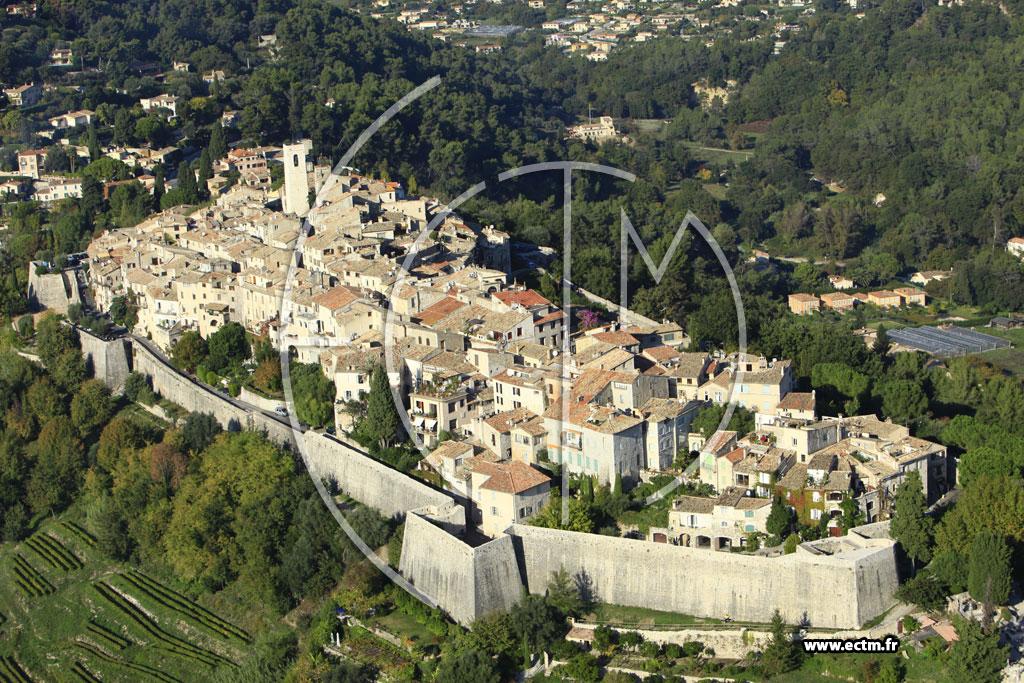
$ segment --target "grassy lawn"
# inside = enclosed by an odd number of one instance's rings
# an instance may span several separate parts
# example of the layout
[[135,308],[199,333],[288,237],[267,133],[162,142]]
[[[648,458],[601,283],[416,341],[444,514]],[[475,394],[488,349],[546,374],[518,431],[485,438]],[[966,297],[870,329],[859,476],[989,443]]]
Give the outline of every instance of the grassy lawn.
[[596,620],[620,623],[629,625],[648,626],[711,624],[722,624],[721,619],[701,618],[688,615],[643,608],[599,603],[594,605],[592,610]]
[[820,681],[840,680],[844,681],[865,680],[864,670],[860,667],[873,660],[880,663],[892,658],[899,658],[906,672],[905,681],[919,681],[923,683],[937,683],[946,680],[946,663],[940,659],[926,655],[910,652],[910,659],[903,659],[901,655],[855,654],[818,654],[806,659],[800,669],[771,679],[780,683],[810,683]]
[[704,183],[702,187],[709,194],[717,200],[722,201],[726,199],[727,188],[723,185],[715,183]]
[[1024,375],[1024,349],[1018,348],[1009,348],[985,352],[977,355],[979,358],[1011,374],[1018,375]]
[[[82,665],[103,681],[192,681],[210,677],[215,671],[233,667],[225,662],[206,664],[199,661],[225,659],[238,665],[251,651],[252,646],[240,638],[228,636],[158,601],[152,592],[136,587],[123,576],[128,568],[103,557],[93,545],[59,521],[49,517],[26,542],[0,544],[0,613],[5,618],[0,628],[0,656],[13,656],[33,680],[61,681],[72,680],[71,666]],[[233,625],[251,633],[257,628],[282,628],[265,616],[240,613],[236,597],[222,594],[216,599],[204,599],[203,607]],[[139,608],[132,612],[143,621],[137,622],[100,594],[96,586],[101,582],[113,587]],[[46,594],[29,596],[16,584],[15,562],[30,569]],[[40,539],[64,549],[48,556],[76,559],[57,568],[30,547]],[[183,587],[168,578],[170,570],[146,567],[146,574],[162,587],[184,593]],[[81,515],[71,510],[62,518],[84,528]],[[195,605],[186,596],[179,605]],[[172,639],[179,645],[168,645],[161,637]]]
[[708,147],[692,142],[682,142],[690,150],[693,157],[696,161],[700,161],[716,165],[725,165],[731,161],[739,163],[748,159],[754,152],[745,150],[744,151],[732,150],[720,148]]
[[405,640],[411,640],[420,644],[440,643],[442,639],[431,633],[425,626],[418,623],[414,617],[403,613],[396,609],[396,610],[387,615],[371,620],[372,623]]

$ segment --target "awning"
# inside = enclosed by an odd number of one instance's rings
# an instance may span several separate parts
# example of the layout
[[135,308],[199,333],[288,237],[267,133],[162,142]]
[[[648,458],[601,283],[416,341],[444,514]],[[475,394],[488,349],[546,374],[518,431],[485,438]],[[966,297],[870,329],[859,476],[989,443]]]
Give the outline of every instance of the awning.
[[414,417],[412,421],[414,426],[418,427],[422,427],[424,423],[425,418],[421,417]]
[[437,424],[437,420],[433,419],[428,419],[424,422],[426,423],[426,428],[429,430],[433,431],[435,428]]

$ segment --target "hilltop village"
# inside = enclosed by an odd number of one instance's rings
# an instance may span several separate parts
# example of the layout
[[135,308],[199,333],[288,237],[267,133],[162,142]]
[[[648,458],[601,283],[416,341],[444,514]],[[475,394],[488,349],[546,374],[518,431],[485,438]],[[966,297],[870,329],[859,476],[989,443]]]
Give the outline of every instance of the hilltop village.
[[[926,499],[933,502],[954,485],[945,446],[910,436],[909,428],[871,416],[818,415],[814,393],[795,392],[790,360],[688,350],[689,340],[678,325],[651,320],[646,324],[595,323],[589,327],[513,277],[510,236],[492,227],[470,225],[451,213],[415,245],[423,228],[446,207],[437,199],[407,195],[399,184],[368,178],[348,169],[336,176],[306,160],[307,144],[285,145],[284,158],[294,158],[279,195],[286,212],[267,209],[277,191],[239,183],[202,209],[168,209],[132,227],[109,230],[88,246],[89,277],[96,308],[105,311],[127,296],[138,310],[132,334],[149,340],[170,356],[182,335],[196,332],[205,339],[234,322],[256,337],[282,341],[295,361],[317,364],[335,387],[335,428],[352,427],[347,406],[370,393],[373,370],[391,354],[391,383],[399,386],[416,438],[431,453],[416,466],[465,502],[479,531],[493,537],[541,512],[559,484],[551,476],[554,466],[604,487],[628,490],[666,474],[683,475],[691,488],[673,501],[666,526],[645,530],[649,540],[699,548],[740,549],[765,529],[773,498],[786,502],[799,522],[839,536],[841,518],[852,500],[867,523],[888,519],[894,494],[909,472],[919,471]],[[691,427],[703,411],[731,401],[754,416],[753,431],[704,433]],[[323,194],[310,230],[302,235],[311,190]],[[563,355],[567,334],[571,355]]]

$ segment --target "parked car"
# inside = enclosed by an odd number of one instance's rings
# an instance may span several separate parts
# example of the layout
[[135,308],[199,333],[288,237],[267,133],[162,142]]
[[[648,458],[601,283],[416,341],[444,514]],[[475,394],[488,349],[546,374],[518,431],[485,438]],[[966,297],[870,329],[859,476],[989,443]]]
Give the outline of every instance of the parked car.
[[281,406],[274,407],[274,413],[282,417],[287,417],[288,415],[287,409]]

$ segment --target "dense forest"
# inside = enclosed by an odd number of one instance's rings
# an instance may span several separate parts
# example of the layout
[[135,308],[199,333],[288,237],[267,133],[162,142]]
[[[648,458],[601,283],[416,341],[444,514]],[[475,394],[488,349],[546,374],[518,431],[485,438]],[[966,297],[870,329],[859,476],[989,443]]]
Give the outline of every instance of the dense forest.
[[[963,275],[949,296],[957,302],[1006,310],[1024,305],[1024,277],[1018,264],[995,253],[1008,237],[1024,233],[1019,100],[1023,83],[1014,57],[1023,41],[1021,20],[983,2],[946,8],[907,0],[891,0],[868,9],[862,18],[825,2],[775,58],[769,41],[725,37],[709,48],[697,41],[656,40],[615,51],[606,63],[566,58],[528,34],[513,39],[502,54],[480,55],[312,0],[295,4],[161,2],[156,12],[137,3],[40,3],[40,17],[19,31],[5,30],[0,53],[0,78],[25,81],[39,76],[54,35],[71,41],[85,64],[103,68],[86,77],[93,84],[62,104],[95,108],[115,140],[154,139],[169,132],[130,109],[131,100],[113,89],[177,93],[190,101],[181,128],[186,146],[206,147],[217,111],[240,108],[242,141],[273,142],[309,135],[319,155],[336,160],[380,112],[430,75],[441,74],[443,83],[378,133],[355,160],[363,170],[404,182],[412,191],[450,197],[508,167],[554,159],[592,160],[627,168],[641,179],[631,186],[580,173],[573,194],[577,249],[572,269],[579,283],[605,296],[614,281],[619,207],[624,208],[658,256],[688,209],[696,213],[736,259],[735,247],[759,245],[869,268],[873,257],[894,256],[897,271],[952,268]],[[465,209],[478,219],[499,223],[522,239],[555,246],[561,241],[557,182],[505,183]],[[687,324],[696,311],[674,301],[683,289],[697,297],[719,287],[717,264],[701,262],[702,245],[689,244],[658,289],[638,262],[630,285],[640,306]],[[592,148],[564,138],[564,126],[592,110],[618,117],[671,119],[662,134],[634,133],[632,144]],[[690,144],[743,145],[742,125],[765,123],[747,162],[718,167],[729,187],[723,201],[708,195]],[[132,67],[147,60],[163,66],[187,58],[197,72],[220,68],[226,79],[207,85],[194,73],[169,73],[163,86]],[[702,108],[689,85],[702,77],[713,83],[737,80],[736,93],[726,105]],[[114,223],[138,221],[138,198],[123,190],[117,200]],[[273,57],[255,48],[256,35],[273,31],[279,40]],[[749,288],[777,295],[800,283],[760,281]],[[126,169],[103,168],[93,175],[125,178]],[[7,139],[19,139],[17,121],[6,121]]]

